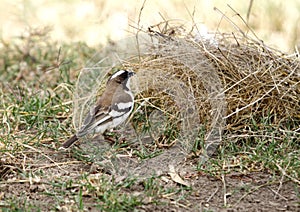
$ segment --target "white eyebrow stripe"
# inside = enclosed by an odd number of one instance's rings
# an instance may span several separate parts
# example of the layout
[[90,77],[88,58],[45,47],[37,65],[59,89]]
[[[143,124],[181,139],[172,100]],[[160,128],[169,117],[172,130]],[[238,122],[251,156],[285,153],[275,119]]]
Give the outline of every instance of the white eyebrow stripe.
[[131,102],[125,102],[127,103],[119,102],[121,103],[117,103],[116,105],[118,108],[120,110],[132,107],[133,103]]
[[123,70],[121,70],[117,72],[112,75],[110,79],[112,79],[126,72]]

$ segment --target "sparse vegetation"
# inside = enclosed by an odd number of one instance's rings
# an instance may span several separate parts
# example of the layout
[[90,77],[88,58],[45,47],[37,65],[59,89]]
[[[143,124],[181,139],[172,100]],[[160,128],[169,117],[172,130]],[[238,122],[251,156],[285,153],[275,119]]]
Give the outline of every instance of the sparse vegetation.
[[[182,31],[183,27],[166,21],[152,28],[148,33],[161,42],[145,57],[139,57],[140,60],[124,61],[124,65],[148,76],[154,73],[161,73],[162,82],[167,77],[189,83],[187,87],[174,83],[174,87],[180,85],[183,92],[178,96],[183,98],[187,89],[193,96],[201,126],[197,126],[197,138],[184,148],[189,148],[189,152],[181,158],[182,150],[171,152],[172,148],[181,143],[180,136],[186,133],[181,129],[184,111],[176,98],[170,98],[174,90],[145,89],[137,95],[136,109],[131,119],[132,128],[144,136],[138,136],[134,132],[125,130],[126,141],[122,139],[122,135],[116,135],[117,143],[100,146],[100,151],[92,149],[94,139],[89,138],[92,144],[87,148],[81,145],[68,152],[58,151],[62,142],[74,132],[71,121],[72,109],[72,101],[76,80],[81,70],[97,51],[83,43],[71,43],[59,44],[48,39],[49,28],[29,29],[27,35],[19,37],[9,43],[2,42],[0,54],[0,93],[1,97],[0,116],[2,121],[0,125],[0,208],[4,211],[86,211],[90,210],[113,211],[167,211],[171,210],[198,211],[212,211],[226,208],[235,210],[260,209],[272,210],[277,209],[295,211],[299,209],[300,161],[300,127],[300,70],[298,57],[284,54],[245,34],[241,31],[230,34],[218,33],[216,37],[217,45],[208,40],[196,42],[192,31]],[[205,145],[206,134],[211,130],[210,125],[216,118],[211,111],[220,103],[220,98],[213,104],[208,89],[204,84],[211,78],[205,78],[204,71],[199,74],[205,80],[199,81],[195,66],[187,66],[194,62],[216,73],[222,84],[226,99],[226,114],[218,107],[221,115],[226,116],[226,124],[216,125],[223,129],[222,143],[211,158],[204,163],[198,159]],[[158,115],[152,112],[159,108]],[[188,112],[194,115],[196,110]],[[191,128],[196,123],[189,123]]]

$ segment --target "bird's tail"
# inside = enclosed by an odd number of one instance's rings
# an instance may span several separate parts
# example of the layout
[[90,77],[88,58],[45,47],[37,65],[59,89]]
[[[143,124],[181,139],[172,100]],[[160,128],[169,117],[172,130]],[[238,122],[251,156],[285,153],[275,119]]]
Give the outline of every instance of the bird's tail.
[[75,135],[73,135],[73,136],[63,143],[61,148],[66,148],[64,149],[68,148],[75,143],[78,139],[79,138]]

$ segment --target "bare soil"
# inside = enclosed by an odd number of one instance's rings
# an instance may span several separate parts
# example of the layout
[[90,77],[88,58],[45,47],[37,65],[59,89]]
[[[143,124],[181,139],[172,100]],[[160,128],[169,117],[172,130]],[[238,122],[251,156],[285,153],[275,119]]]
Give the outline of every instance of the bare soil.
[[[299,201],[299,186],[285,178],[274,176],[266,172],[251,172],[247,173],[233,172],[218,176],[214,176],[201,172],[195,170],[195,161],[189,160],[183,163],[184,170],[177,170],[183,180],[190,184],[190,188],[183,186],[171,179],[170,175],[163,170],[157,178],[157,183],[164,189],[173,189],[175,192],[167,194],[158,193],[152,195],[146,194],[143,182],[146,178],[142,177],[136,181],[131,186],[121,188],[121,193],[136,196],[142,200],[142,204],[135,208],[139,211],[300,211]],[[13,209],[9,202],[13,202],[19,208],[25,205],[27,210],[31,208],[33,211],[38,207],[45,211],[56,209],[64,211],[72,211],[77,210],[73,195],[79,192],[79,183],[82,179],[83,172],[92,178],[100,175],[105,176],[114,183],[119,183],[126,180],[126,176],[109,173],[99,166],[92,163],[84,162],[78,160],[71,157],[72,153],[64,152],[50,151],[45,149],[42,154],[34,152],[24,152],[23,154],[13,158],[6,156],[2,157],[0,167],[1,172],[0,197],[0,206],[3,208],[9,208]],[[102,202],[97,192],[83,192],[81,196],[85,210],[96,211],[95,201]],[[78,182],[68,186],[62,182],[68,183],[71,180]],[[49,158],[43,156],[48,154]],[[56,166],[53,161],[57,162]]]

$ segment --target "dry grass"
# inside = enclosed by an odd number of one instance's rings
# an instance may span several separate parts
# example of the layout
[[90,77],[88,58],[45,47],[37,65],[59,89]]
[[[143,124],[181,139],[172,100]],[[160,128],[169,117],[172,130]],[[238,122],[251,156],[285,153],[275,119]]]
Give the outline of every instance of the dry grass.
[[[247,137],[268,137],[272,135],[267,132],[269,128],[277,131],[276,136],[283,139],[290,133],[294,139],[299,136],[300,107],[299,103],[300,91],[300,71],[298,54],[288,55],[267,46],[259,39],[254,39],[247,35],[240,29],[235,33],[230,34],[220,33],[211,34],[209,39],[199,36],[196,25],[190,30],[179,24],[167,20],[151,28],[146,33],[153,39],[140,45],[139,63],[136,59],[128,60],[126,66],[138,71],[140,90],[144,91],[140,95],[140,99],[159,99],[158,108],[163,111],[172,111],[177,120],[172,123],[179,123],[182,119],[182,115],[195,117],[193,119],[187,118],[190,124],[187,128],[193,133],[192,129],[199,127],[199,122],[206,126],[206,142],[219,144],[224,129],[229,138],[235,135],[243,135]],[[175,92],[180,100],[171,97]],[[192,150],[193,144],[189,144],[188,149]],[[193,105],[197,105],[192,112]]]
[[[134,38],[111,44],[90,61],[102,62],[90,67],[91,74],[79,79],[89,84],[74,84],[81,66],[96,52],[81,42],[61,46],[47,41],[47,32],[34,30],[26,36],[18,38],[15,43],[2,43],[0,78],[3,83],[1,87],[0,178],[0,207],[4,210],[75,210],[101,210],[105,211],[160,210],[222,210],[226,207],[235,210],[245,210],[266,208],[272,210],[278,209],[295,210],[299,209],[299,178],[300,174],[299,151],[299,55],[287,55],[267,46],[253,35],[246,34],[229,19],[236,31],[232,34],[218,33],[201,36],[195,24],[190,27],[182,23],[165,20],[147,30],[138,33]],[[136,107],[131,119],[131,130],[125,130],[128,141],[119,141],[111,145],[98,138],[88,140],[86,149],[82,140],[80,148],[72,148],[72,152],[63,152],[58,150],[62,142],[72,133],[71,118],[72,107],[71,100],[73,92],[97,93],[94,87],[78,90],[79,85],[94,85],[105,78],[107,73],[119,67],[127,67],[137,71],[137,80],[133,83],[136,94]],[[203,164],[198,157],[187,157],[190,152],[200,155],[203,146],[209,155],[217,153]],[[130,178],[133,173],[139,176]],[[178,142],[182,148],[178,149]]]

